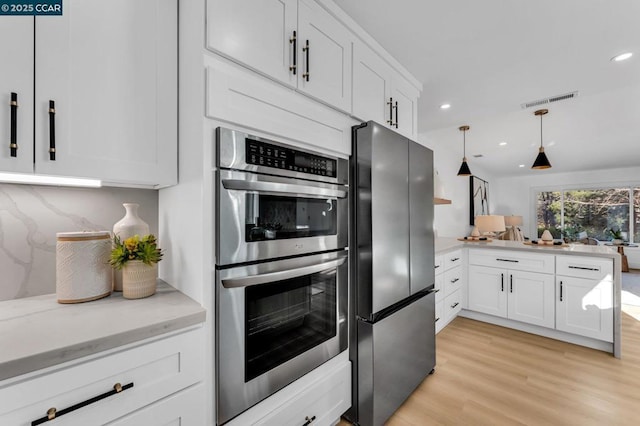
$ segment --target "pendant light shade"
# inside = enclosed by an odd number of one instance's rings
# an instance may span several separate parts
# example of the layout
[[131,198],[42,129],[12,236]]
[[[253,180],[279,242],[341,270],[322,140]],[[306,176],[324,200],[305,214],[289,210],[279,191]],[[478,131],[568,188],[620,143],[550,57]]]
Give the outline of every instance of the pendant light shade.
[[548,109],[542,109],[534,112],[534,115],[540,116],[540,141],[541,141],[540,145],[539,152],[531,168],[534,169],[546,169],[552,167],[544,151],[543,143],[542,128],[542,116],[548,113]]
[[470,129],[469,125],[466,125],[459,127],[459,130],[463,132],[463,160],[457,175],[460,176],[471,176],[472,174],[468,165],[466,155],[466,131]]

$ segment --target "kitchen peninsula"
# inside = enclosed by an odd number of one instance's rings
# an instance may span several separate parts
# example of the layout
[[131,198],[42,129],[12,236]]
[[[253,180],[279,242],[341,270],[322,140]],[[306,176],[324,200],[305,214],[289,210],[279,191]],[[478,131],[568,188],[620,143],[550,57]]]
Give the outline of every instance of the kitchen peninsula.
[[621,323],[621,259],[619,254],[610,247],[575,244],[565,247],[525,245],[521,242],[496,240],[489,242],[463,242],[453,238],[438,238],[435,242],[436,256],[445,256],[449,253],[461,253],[466,274],[461,301],[462,308],[458,315],[597,349],[613,353],[614,357],[621,357],[620,337]]

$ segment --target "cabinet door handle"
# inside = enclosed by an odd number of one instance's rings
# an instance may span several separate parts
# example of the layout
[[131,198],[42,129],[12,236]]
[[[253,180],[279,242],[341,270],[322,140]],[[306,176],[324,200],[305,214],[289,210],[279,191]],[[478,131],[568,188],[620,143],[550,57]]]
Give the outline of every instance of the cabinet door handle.
[[434,289],[433,292],[436,293],[440,291],[440,289]]
[[31,422],[31,426],[36,426],[62,416],[76,410],[101,400],[131,388],[135,385],[132,381],[131,383],[124,385],[117,383],[114,385],[112,390],[96,396],[66,408],[58,411],[56,408],[51,408],[47,410],[47,415]]
[[306,426],[310,425],[314,420],[315,422],[316,416],[311,416],[313,417],[306,416],[305,418],[306,422],[301,426]]
[[395,105],[395,121],[394,125],[397,130],[398,126],[398,103],[396,100]]
[[457,283],[455,282],[459,281],[459,278],[453,278],[455,279],[449,281],[452,283]]
[[504,292],[504,273],[501,273],[501,292]]
[[569,265],[568,268],[570,269],[574,269],[592,271],[597,271],[601,270],[599,268],[595,268],[585,267],[575,266]]
[[[454,262],[459,260],[460,258],[457,257],[455,258],[450,259],[451,262]],[[396,123],[397,125],[397,120]]]
[[390,97],[388,102],[387,103],[388,107],[389,105],[389,120],[387,120],[387,123],[392,127],[394,126],[393,119],[393,99],[394,98]]
[[440,319],[440,317],[435,318],[435,321],[433,322],[438,322]]
[[510,293],[513,293],[513,277],[514,276],[510,275]]
[[563,281],[560,281],[560,300],[562,303],[563,299]]
[[10,157],[17,157],[17,110],[18,106],[17,97],[17,93],[11,91],[10,112]]
[[434,269],[438,269],[440,266],[441,265],[434,265]]
[[510,259],[496,258],[496,261],[508,262],[515,263],[519,263],[519,261],[517,260]]
[[55,112],[56,114],[55,105],[55,101],[49,99],[49,111],[48,109],[49,117],[49,157],[51,161],[56,161],[55,133]]
[[293,65],[289,67],[289,68],[293,75],[296,75],[297,69],[297,35],[295,29],[292,36],[289,41],[291,45],[292,43],[293,45]]
[[451,308],[454,308],[458,306],[460,304],[457,302],[455,303],[452,305],[451,304]]
[[306,45],[302,49],[304,53],[305,51],[306,57],[306,72],[302,74],[303,79],[305,79],[308,83],[310,75],[309,54],[310,48],[309,44],[309,40],[306,40]]

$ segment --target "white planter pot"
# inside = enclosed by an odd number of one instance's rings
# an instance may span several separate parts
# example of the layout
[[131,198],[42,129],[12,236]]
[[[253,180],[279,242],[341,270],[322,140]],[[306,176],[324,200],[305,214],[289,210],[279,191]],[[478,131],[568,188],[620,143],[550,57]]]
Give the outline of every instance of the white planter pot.
[[156,292],[157,278],[157,263],[148,265],[139,260],[127,261],[122,269],[122,285],[123,297],[130,299],[135,299],[147,297],[152,295]]

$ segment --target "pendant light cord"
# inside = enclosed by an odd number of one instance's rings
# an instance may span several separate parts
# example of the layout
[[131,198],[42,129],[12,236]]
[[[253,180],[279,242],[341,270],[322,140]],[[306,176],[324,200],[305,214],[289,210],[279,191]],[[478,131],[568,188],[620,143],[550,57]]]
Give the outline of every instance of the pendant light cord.
[[463,157],[466,158],[466,130],[464,130],[463,133]]
[[541,113],[540,118],[540,125],[541,131],[540,129],[541,141],[541,147],[543,147],[543,136],[542,119],[543,115]]

